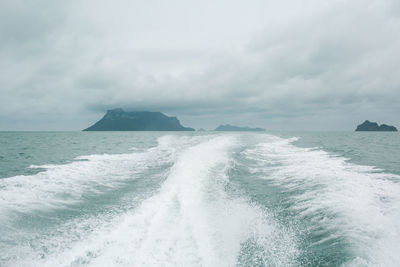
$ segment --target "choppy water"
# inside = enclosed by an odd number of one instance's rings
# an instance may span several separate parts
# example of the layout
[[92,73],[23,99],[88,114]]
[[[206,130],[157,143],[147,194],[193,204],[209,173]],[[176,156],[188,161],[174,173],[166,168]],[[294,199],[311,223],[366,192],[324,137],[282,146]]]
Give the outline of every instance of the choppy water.
[[0,133],[0,266],[400,266],[400,135],[395,133],[195,133],[116,132],[85,133]]

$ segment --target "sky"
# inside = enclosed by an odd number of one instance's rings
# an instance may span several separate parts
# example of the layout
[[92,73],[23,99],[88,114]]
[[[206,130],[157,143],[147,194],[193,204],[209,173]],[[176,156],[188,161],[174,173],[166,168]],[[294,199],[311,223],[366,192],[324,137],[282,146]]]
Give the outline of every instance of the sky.
[[396,0],[246,0],[148,0],[144,1],[126,0],[107,1],[103,0],[67,1],[41,0],[34,1],[0,0],[0,130],[80,130],[89,126],[101,118],[108,109],[120,107],[132,111],[160,111],[171,116],[177,116],[184,126],[211,129],[226,123],[244,126],[263,127],[269,130],[309,131],[352,130],[366,119],[400,127],[400,1]]

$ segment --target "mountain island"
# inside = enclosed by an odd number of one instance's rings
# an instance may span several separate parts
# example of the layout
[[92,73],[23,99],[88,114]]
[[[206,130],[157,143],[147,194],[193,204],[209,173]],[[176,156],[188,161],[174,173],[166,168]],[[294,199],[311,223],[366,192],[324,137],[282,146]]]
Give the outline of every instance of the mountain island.
[[366,121],[359,125],[357,127],[355,131],[397,131],[397,129],[396,127],[384,124],[378,125],[378,123],[374,122],[369,122],[371,121],[367,120]]
[[164,114],[160,112],[140,111],[131,112],[127,112],[120,108],[115,108],[117,109],[108,110],[101,120],[98,121],[93,125],[83,130],[84,131],[194,131],[194,129],[192,128],[182,126],[179,121],[176,117],[169,117]]

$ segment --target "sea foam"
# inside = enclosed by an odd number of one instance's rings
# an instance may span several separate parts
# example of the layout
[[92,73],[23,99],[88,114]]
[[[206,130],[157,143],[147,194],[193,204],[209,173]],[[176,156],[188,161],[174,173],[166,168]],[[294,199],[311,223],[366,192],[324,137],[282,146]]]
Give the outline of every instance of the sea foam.
[[28,265],[55,266],[60,265],[127,266],[231,266],[240,265],[285,266],[296,265],[296,258],[299,252],[296,246],[295,235],[288,230],[281,227],[266,210],[238,195],[232,196],[226,189],[229,179],[227,172],[232,166],[232,155],[235,149],[240,146],[238,136],[223,135],[198,139],[184,138],[179,141],[181,147],[170,137],[160,140],[158,150],[170,149],[171,146],[179,150],[164,182],[157,192],[142,201],[138,207],[117,216],[104,227],[97,227],[83,239],[71,242],[66,249],[47,254],[44,259],[31,259],[21,263]]
[[319,149],[301,148],[291,144],[297,139],[286,139],[270,136],[266,136],[264,141],[260,143],[254,148],[246,150],[244,154],[250,159],[258,163],[250,170],[260,178],[269,180],[277,186],[283,187],[285,192],[291,200],[293,211],[309,221],[309,231],[321,231],[320,225],[325,233],[330,233],[326,239],[318,240],[319,244],[342,237],[348,242],[352,258],[345,264],[351,266],[367,266],[371,265],[386,266],[398,266],[400,262],[400,254],[395,251],[400,251],[400,226],[398,222],[400,218],[400,176],[384,173],[374,167],[357,165],[348,162],[346,158],[338,157]]

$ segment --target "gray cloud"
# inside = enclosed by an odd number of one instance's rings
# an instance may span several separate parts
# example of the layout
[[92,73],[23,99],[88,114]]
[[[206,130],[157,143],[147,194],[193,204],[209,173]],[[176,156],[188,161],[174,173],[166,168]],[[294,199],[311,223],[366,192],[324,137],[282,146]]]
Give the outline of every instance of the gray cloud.
[[78,130],[98,119],[106,109],[119,106],[129,109],[159,110],[178,117],[188,126],[212,128],[221,123],[233,123],[265,127],[269,129],[352,129],[356,123],[366,118],[400,125],[397,115],[400,111],[396,102],[400,95],[400,62],[396,59],[400,52],[400,29],[399,4],[393,0],[311,1],[300,3],[296,1],[257,1],[245,3],[240,1],[171,1],[167,4],[162,1],[92,1],[65,3],[41,0],[34,4],[27,1],[1,1],[0,6],[0,110],[0,130],[25,129]]

